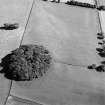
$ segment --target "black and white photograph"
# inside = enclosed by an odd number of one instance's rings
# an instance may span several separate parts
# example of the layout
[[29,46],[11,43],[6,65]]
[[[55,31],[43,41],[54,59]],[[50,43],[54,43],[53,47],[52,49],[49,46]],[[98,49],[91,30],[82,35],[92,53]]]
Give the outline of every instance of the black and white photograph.
[[0,0],[0,105],[105,105],[105,0]]

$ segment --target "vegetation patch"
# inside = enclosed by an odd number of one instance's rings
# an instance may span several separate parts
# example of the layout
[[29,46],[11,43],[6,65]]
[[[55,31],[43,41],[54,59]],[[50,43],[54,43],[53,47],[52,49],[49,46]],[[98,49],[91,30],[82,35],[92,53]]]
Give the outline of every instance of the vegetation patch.
[[105,6],[103,5],[99,6],[96,8],[99,10],[105,10]]
[[1,30],[13,30],[19,28],[19,24],[17,23],[9,24],[11,23],[4,23],[3,26],[0,27]]
[[83,3],[78,1],[70,0],[72,1],[67,1],[67,3],[65,4],[78,6],[84,7],[91,8],[96,8],[96,5],[94,5],[87,3]]
[[[97,43],[102,46],[100,47],[102,48],[96,48],[96,52],[97,51],[99,56],[103,58],[105,57],[105,34],[101,32],[99,33],[97,33],[97,39],[101,40],[102,41]],[[96,66],[96,64],[89,65],[88,68],[89,69],[94,69],[98,72],[105,72],[105,61],[100,62],[100,65]]]
[[47,72],[50,67],[52,58],[50,53],[44,46],[34,45],[23,45],[21,46],[15,50],[14,50],[9,54],[5,56],[2,60],[1,65],[3,68],[1,72],[2,73],[4,73],[5,77],[8,77],[6,78],[18,81],[28,81],[38,78],[42,77]]

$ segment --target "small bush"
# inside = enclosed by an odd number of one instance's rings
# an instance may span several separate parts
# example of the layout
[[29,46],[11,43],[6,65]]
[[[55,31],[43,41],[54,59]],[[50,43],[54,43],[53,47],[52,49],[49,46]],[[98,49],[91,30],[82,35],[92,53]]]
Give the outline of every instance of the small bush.
[[3,68],[2,72],[4,73],[7,78],[14,80],[20,81],[31,80],[42,77],[48,70],[49,69],[51,64],[51,60],[52,58],[50,53],[45,47],[37,45],[23,45],[21,46],[15,50],[10,53],[12,54],[9,54],[2,59],[1,65]]
[[101,66],[97,66],[95,69],[96,71],[101,72],[105,72],[105,65],[99,65]]
[[104,5],[102,5],[96,8],[99,10],[105,10],[105,6]]
[[89,69],[95,69],[96,68],[96,64],[91,64],[93,65],[89,65],[88,68]]

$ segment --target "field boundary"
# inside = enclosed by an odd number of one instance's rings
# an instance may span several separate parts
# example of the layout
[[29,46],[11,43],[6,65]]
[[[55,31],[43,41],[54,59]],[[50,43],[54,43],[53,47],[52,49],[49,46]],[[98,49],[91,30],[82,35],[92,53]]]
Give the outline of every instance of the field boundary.
[[[33,7],[34,3],[34,0],[32,2],[32,3],[28,17],[26,21],[25,29],[24,30],[20,43],[19,48],[21,46],[24,36],[28,23]],[[10,95],[10,94],[12,87],[13,80],[11,80],[10,83],[9,91],[5,100],[3,104],[4,105],[6,105],[8,100],[8,98]]]

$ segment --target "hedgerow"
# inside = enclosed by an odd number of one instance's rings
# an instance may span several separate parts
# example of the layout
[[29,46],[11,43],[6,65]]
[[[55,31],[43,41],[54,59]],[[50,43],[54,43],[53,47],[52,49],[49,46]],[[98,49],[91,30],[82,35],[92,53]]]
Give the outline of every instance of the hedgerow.
[[91,8],[96,8],[96,5],[94,5],[87,3],[83,3],[78,1],[70,0],[72,1],[67,1],[67,3],[65,4],[78,6],[84,7]]

